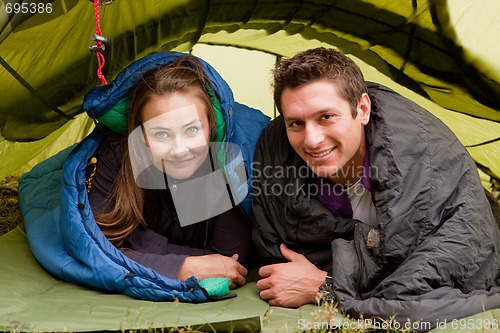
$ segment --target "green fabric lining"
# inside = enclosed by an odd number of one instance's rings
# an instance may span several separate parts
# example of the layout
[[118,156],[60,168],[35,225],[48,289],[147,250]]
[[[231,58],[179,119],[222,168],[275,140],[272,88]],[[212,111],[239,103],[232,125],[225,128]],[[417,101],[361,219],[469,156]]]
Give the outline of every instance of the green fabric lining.
[[224,117],[222,108],[220,102],[218,98],[214,93],[213,89],[209,83],[207,83],[206,86],[207,91],[212,101],[212,107],[213,107],[216,119],[216,127],[214,139],[213,141],[218,142],[225,142],[226,138],[226,129]]
[[[223,111],[220,102],[218,98],[215,94],[210,84],[207,82],[206,87],[207,91],[212,101],[212,107],[213,107],[216,119],[216,128],[214,137],[213,142],[226,142],[226,124],[224,118]],[[217,145],[217,158],[218,164],[227,176],[226,161],[226,155],[223,145]]]
[[199,283],[207,292],[209,296],[212,296],[221,297],[226,295],[229,294],[229,280],[226,278],[207,278],[200,281],[199,282]]
[[128,94],[117,103],[106,113],[102,116],[98,118],[98,122],[106,126],[115,132],[122,134],[127,133],[127,123],[128,111],[130,103]]

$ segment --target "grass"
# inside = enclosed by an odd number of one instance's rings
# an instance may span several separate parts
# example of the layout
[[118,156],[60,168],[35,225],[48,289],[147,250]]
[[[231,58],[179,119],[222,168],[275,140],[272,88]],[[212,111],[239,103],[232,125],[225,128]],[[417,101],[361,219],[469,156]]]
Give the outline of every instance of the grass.
[[18,225],[22,225],[22,218],[19,206],[18,195],[17,191],[19,178],[12,177],[8,177],[0,181],[0,237],[6,233],[11,230],[15,229]]

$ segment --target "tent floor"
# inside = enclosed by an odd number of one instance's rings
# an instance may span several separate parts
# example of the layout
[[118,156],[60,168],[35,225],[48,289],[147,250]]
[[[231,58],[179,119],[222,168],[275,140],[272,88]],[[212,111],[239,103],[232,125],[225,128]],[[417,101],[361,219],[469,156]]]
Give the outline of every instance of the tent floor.
[[[287,332],[319,328],[317,331],[328,331],[334,324],[341,325],[345,318],[337,311],[311,305],[307,305],[297,309],[287,309],[272,307],[260,299],[256,285],[257,275],[255,271],[251,272],[247,284],[235,291],[239,296],[228,300],[210,303],[193,304],[169,302],[154,302],[137,300],[125,295],[109,294],[64,282],[53,277],[40,266],[32,255],[24,232],[19,227],[0,238],[0,282],[2,289],[0,296],[0,331],[30,332],[34,331],[41,332],[66,331],[75,332],[142,330],[171,327],[189,327],[194,331],[243,332]],[[500,325],[500,308],[473,316],[474,325],[480,323],[495,322]],[[456,332],[449,322],[447,329],[436,329],[432,332]],[[351,325],[350,328],[362,328],[354,321],[344,321],[344,325]],[[489,332],[500,332],[498,329],[485,329]],[[461,329],[460,321],[454,325]]]

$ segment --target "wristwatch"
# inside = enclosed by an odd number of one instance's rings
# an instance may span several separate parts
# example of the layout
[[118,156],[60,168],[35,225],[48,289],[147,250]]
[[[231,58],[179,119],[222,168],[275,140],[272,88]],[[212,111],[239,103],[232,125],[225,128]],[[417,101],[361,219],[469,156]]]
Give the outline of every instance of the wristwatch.
[[328,276],[326,276],[326,278],[322,285],[319,287],[318,291],[320,294],[320,300],[324,302],[334,302],[335,300],[335,296],[333,290],[333,282],[332,277]]

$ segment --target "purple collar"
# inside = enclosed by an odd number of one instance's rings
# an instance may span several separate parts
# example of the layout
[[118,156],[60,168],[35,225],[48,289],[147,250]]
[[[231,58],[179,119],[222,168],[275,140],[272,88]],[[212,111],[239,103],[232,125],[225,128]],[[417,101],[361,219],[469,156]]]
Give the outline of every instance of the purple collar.
[[[317,179],[317,183],[320,187],[318,197],[321,203],[332,212],[333,216],[348,218],[353,218],[353,213],[351,203],[347,195],[342,191],[342,187],[323,178],[324,179]],[[371,192],[369,161],[368,151],[366,151],[364,159],[362,173],[361,184]]]

